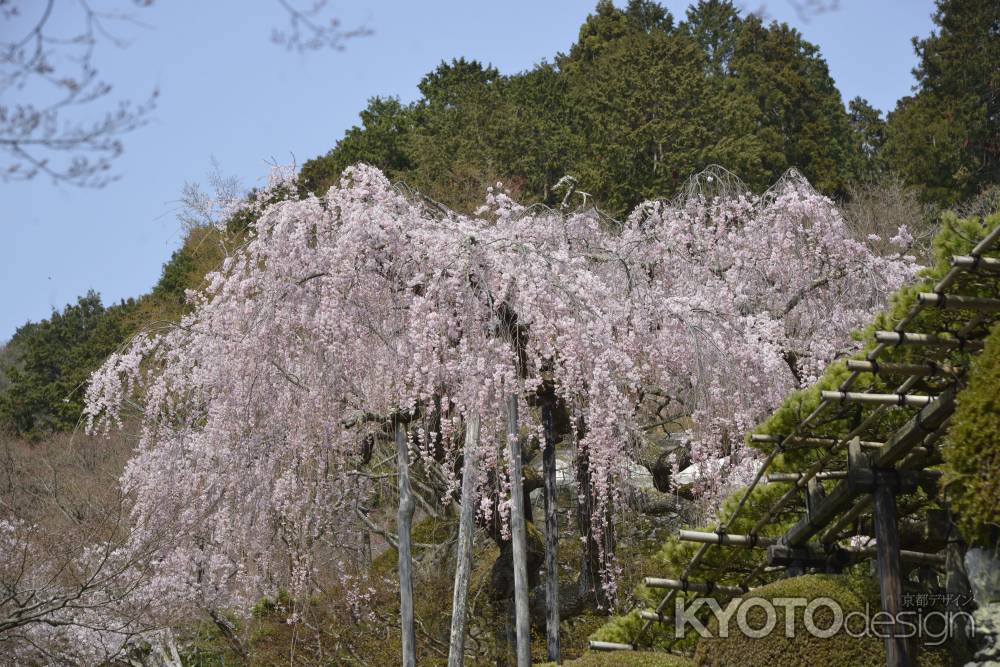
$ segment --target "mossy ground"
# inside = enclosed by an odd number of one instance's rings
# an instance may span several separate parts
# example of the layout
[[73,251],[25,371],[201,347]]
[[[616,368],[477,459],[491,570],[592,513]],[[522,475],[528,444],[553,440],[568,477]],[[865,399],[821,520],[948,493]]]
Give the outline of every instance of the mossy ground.
[[[663,653],[647,652],[627,652],[615,651],[613,652],[587,652],[578,659],[563,661],[563,667],[691,667],[694,663],[686,657]],[[539,667],[553,667],[555,663],[550,662],[541,664]]]

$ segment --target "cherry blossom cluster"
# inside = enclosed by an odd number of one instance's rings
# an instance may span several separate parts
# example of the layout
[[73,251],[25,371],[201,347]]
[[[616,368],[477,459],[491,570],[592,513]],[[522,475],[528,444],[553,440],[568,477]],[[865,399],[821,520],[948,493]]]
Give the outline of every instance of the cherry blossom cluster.
[[[462,216],[395,189],[377,169],[359,164],[325,195],[283,200],[262,195],[248,242],[206,278],[205,289],[189,294],[193,311],[170,329],[139,334],[92,377],[85,411],[90,429],[108,428],[134,411],[141,426],[141,442],[121,481],[135,500],[132,519],[140,541],[166,529],[175,537],[160,555],[150,589],[178,603],[246,611],[259,596],[282,588],[300,595],[314,590],[316,570],[344,556],[335,547],[360,540],[359,510],[369,501],[369,488],[358,474],[360,444],[393,417],[406,420],[415,458],[437,459],[455,491],[455,461],[463,452],[463,418],[475,413],[481,417],[479,486],[484,514],[490,510],[489,494],[507,494],[506,399],[520,396],[523,433],[542,433],[530,398],[550,386],[584,427],[581,441],[562,444],[585,453],[593,485],[594,527],[599,545],[620,500],[627,460],[648,439],[651,397],[660,397],[660,416],[676,417],[697,464],[716,463],[702,485],[707,493],[739,481],[754,463],[741,438],[791,390],[810,382],[832,359],[855,348],[850,336],[916,269],[908,257],[880,257],[849,235],[834,204],[794,177],[766,196],[692,196],[680,202],[646,202],[623,223],[610,222],[591,210],[566,213],[519,205],[497,186],[474,216]],[[606,553],[605,585],[613,592],[615,561]]]

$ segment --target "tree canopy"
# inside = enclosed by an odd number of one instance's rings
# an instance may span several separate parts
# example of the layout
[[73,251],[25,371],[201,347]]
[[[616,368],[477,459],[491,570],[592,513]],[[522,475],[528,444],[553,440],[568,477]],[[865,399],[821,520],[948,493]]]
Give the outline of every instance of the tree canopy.
[[567,52],[520,74],[502,75],[490,66],[462,59],[442,64],[420,82],[421,98],[411,104],[375,97],[361,114],[362,125],[351,129],[329,154],[304,164],[303,173],[306,188],[322,192],[351,163],[361,158],[454,208],[471,210],[485,186],[498,179],[512,186],[521,196],[554,205],[561,196],[555,189],[561,176],[570,175],[607,210],[620,216],[645,199],[672,193],[692,174],[711,164],[724,164],[757,190],[767,187],[789,168],[796,167],[825,194],[843,194],[849,181],[860,173],[864,150],[818,48],[784,23],[765,24],[755,16],[744,17],[729,0],[704,0],[691,7],[681,23],[656,2],[633,0],[622,9],[602,0],[581,27],[578,39]]
[[4,371],[9,387],[0,397],[0,417],[29,438],[37,438],[53,431],[71,430],[77,424],[84,402],[85,385],[91,373],[119,346],[129,330],[129,318],[136,308],[132,300],[105,309],[98,294],[92,291],[38,323],[28,323],[18,329],[6,346],[11,353]]
[[885,150],[890,167],[919,189],[925,200],[950,205],[975,195],[986,185],[1000,183],[1000,67],[1000,5],[992,0],[938,0],[933,20],[938,29],[926,38],[912,40],[920,61],[914,72],[918,82],[914,95],[903,98],[889,115]]

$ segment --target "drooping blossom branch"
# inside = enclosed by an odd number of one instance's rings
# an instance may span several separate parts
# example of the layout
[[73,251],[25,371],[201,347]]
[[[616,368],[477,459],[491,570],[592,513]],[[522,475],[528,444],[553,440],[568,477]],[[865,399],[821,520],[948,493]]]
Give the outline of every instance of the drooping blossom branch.
[[[592,526],[599,546],[622,499],[621,483],[628,461],[650,436],[649,403],[669,396],[667,422],[679,418],[694,461],[713,471],[702,486],[710,494],[739,481],[754,459],[742,446],[742,436],[795,386],[811,381],[832,358],[854,348],[850,335],[915,269],[907,258],[878,256],[848,235],[836,207],[793,173],[762,198],[743,192],[714,196],[695,189],[681,201],[644,203],[622,224],[612,224],[592,210],[567,213],[520,205],[495,188],[475,216],[458,215],[395,189],[378,170],[359,164],[325,195],[285,200],[263,196],[247,244],[233,253],[191,298],[193,312],[164,334],[139,334],[94,375],[87,394],[87,424],[97,430],[120,422],[125,406],[136,401],[143,435],[122,482],[136,500],[132,519],[146,531],[167,520],[176,539],[163,556],[155,585],[181,601],[238,611],[279,586],[300,595],[314,590],[316,570],[337,557],[328,544],[359,540],[369,489],[356,474],[361,443],[393,419],[405,420],[415,458],[442,458],[448,475],[462,452],[464,418],[480,415],[481,513],[491,512],[490,492],[509,493],[505,401],[516,392],[526,430],[541,435],[541,422],[527,399],[550,385],[583,432],[577,446],[592,484]],[[616,565],[610,554],[602,555],[604,585],[613,595]],[[452,474],[447,497],[458,487]]]

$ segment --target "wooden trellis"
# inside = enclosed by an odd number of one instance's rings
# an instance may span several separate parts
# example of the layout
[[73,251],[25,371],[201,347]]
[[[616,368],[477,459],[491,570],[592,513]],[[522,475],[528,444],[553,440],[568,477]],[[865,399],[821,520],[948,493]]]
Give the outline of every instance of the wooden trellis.
[[[754,434],[753,441],[774,444],[731,514],[714,532],[679,531],[679,539],[701,544],[677,579],[646,579],[646,586],[668,590],[656,607],[638,612],[644,623],[630,643],[590,642],[593,650],[637,650],[653,623],[673,624],[673,618],[664,614],[679,590],[729,597],[746,594],[753,582],[766,582],[765,574],[778,571],[792,577],[807,570],[834,571],[863,559],[876,559],[882,610],[894,615],[901,607],[901,561],[942,568],[946,557],[940,552],[900,549],[897,495],[912,492],[919,484],[935,484],[941,473],[926,468],[939,462],[934,446],[944,433],[955,406],[955,394],[968,365],[954,359],[957,353],[977,354],[992,323],[1000,318],[1000,299],[981,294],[1000,295],[1000,258],[986,257],[1000,238],[999,226],[987,234],[968,255],[952,257],[952,267],[932,292],[919,294],[914,305],[892,331],[874,332],[875,346],[862,360],[848,360],[849,377],[834,391],[822,391],[819,405],[787,434]],[[790,486],[745,535],[730,533],[755,488],[763,481]],[[768,555],[735,586],[717,583],[741,549],[765,549]],[[858,410],[867,406],[872,410],[849,430],[834,434],[821,432],[820,416],[836,410]],[[800,472],[766,474],[780,454],[812,449],[820,458]],[[779,537],[760,534],[777,516],[801,498],[805,500],[800,519]],[[885,641],[888,666],[911,665],[906,639],[891,630]],[[876,541],[875,548],[842,544],[851,529],[869,516]],[[949,331],[915,331],[919,315],[926,309],[946,311]],[[712,548],[729,548],[720,565],[698,581],[691,580]],[[865,438],[901,410],[917,411],[885,437]],[[919,507],[927,518],[927,526],[940,534],[928,544],[945,543],[948,522]],[[894,391],[877,390],[876,382],[895,377],[903,379]],[[864,373],[873,380],[868,387],[857,386]],[[906,359],[882,359],[905,351]],[[978,296],[961,293],[975,290]]]

